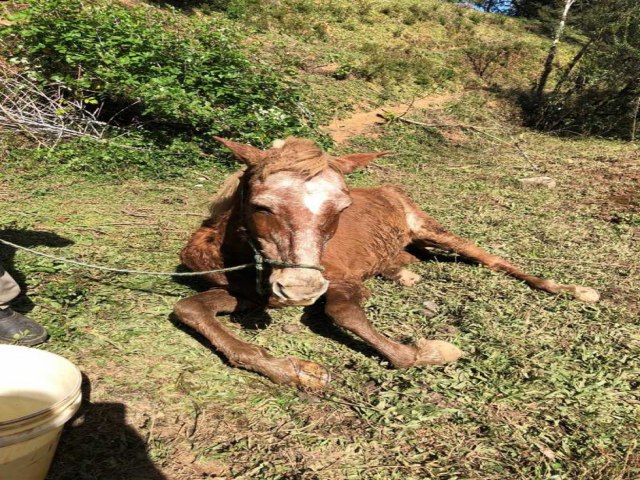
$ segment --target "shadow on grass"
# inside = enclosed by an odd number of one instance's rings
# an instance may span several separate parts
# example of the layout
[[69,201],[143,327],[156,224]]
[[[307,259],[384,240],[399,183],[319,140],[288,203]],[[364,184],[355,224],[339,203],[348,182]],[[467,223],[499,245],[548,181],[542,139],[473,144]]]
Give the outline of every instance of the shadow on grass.
[[188,14],[193,14],[199,9],[205,9],[206,12],[211,10],[224,12],[234,3],[230,0],[213,0],[215,1],[207,0],[151,0],[152,3],[160,7],[176,9]]
[[[32,248],[40,246],[55,247],[65,247],[73,244],[74,242],[51,232],[16,229],[2,229],[0,232],[0,238],[8,241],[28,248]],[[16,310],[25,313],[31,311],[34,305],[25,293],[28,286],[28,279],[15,267],[15,259],[16,249],[12,247],[0,243],[0,264],[15,280],[20,285],[22,293],[18,299],[13,304]]]
[[478,265],[478,262],[456,254],[435,249],[427,249],[409,245],[406,250],[412,255],[422,262],[454,263],[461,263],[469,265]]
[[[177,277],[172,277],[172,281],[177,284],[190,288],[196,292],[203,292],[208,290],[212,288],[212,284],[206,280],[201,276],[195,276],[185,277],[175,276]],[[179,264],[175,269],[175,273],[184,273],[193,271],[183,264]]]
[[334,324],[332,319],[324,313],[324,299],[313,305],[305,308],[301,319],[301,323],[308,327],[314,333],[336,342],[340,343],[357,352],[369,357],[375,357],[385,359],[377,351],[358,338],[346,332]]
[[83,394],[82,404],[77,414],[64,428],[47,480],[114,480],[118,479],[137,480],[163,480],[167,478],[161,471],[157,469],[149,457],[146,442],[126,421],[126,406],[121,403],[91,403],[91,387],[89,379],[83,374],[82,390]]

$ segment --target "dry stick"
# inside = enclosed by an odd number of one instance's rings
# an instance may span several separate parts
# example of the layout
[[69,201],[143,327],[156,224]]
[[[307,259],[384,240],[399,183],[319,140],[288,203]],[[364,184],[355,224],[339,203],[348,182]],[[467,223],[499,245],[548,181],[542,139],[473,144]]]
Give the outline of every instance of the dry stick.
[[[0,94],[0,122],[3,126],[19,130],[33,137],[48,135],[57,137],[56,141],[64,137],[91,136],[101,138],[108,125],[103,122],[98,121],[92,113],[85,110],[82,102],[73,102],[63,99],[61,86],[57,84],[57,89],[50,94],[48,94],[22,75],[0,71],[3,82]],[[65,107],[61,113],[61,107]]]
[[520,142],[512,138],[512,144],[516,149],[521,156],[525,159],[534,170],[546,172],[546,169],[542,169],[538,166],[532,161],[527,153],[521,148],[520,143]]
[[410,111],[413,106],[415,102],[416,97],[414,96],[411,101],[404,113],[397,117],[394,118],[396,119],[400,119],[404,118],[409,111]]

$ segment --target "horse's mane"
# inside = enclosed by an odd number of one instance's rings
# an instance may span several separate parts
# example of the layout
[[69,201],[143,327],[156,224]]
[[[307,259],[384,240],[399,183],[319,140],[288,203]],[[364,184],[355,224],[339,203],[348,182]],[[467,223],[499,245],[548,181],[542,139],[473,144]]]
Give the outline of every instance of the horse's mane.
[[263,179],[271,174],[283,171],[289,171],[299,174],[308,179],[313,177],[328,168],[340,171],[335,159],[321,150],[312,140],[289,137],[285,140],[276,140],[272,149],[268,150],[265,160],[251,167],[244,167],[227,178],[221,188],[212,200],[210,207],[210,216],[216,217],[229,210],[236,200],[236,194],[240,185],[242,176],[249,170],[251,174],[254,174]]
[[210,217],[218,217],[230,209],[236,200],[236,194],[240,184],[240,180],[248,168],[244,167],[239,170],[228,177],[225,181],[220,189],[213,198],[209,208]]
[[267,155],[264,161],[255,166],[252,170],[263,179],[267,176],[274,173],[282,171],[290,171],[301,175],[308,179],[313,177],[328,168],[339,170],[334,158],[324,152],[311,140],[293,137],[289,137],[283,141],[278,141],[273,143],[279,147],[267,150]]

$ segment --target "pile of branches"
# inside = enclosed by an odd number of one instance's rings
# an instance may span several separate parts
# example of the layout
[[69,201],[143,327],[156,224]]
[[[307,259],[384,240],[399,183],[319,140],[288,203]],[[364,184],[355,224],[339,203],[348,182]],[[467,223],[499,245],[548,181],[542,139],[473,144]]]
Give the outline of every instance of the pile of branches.
[[109,127],[107,123],[97,120],[98,110],[91,112],[83,101],[65,97],[65,86],[61,84],[51,84],[45,87],[41,87],[22,74],[11,69],[4,65],[0,65],[0,129],[8,129],[22,132],[41,144],[55,143],[62,139],[82,137],[103,138],[106,134]]

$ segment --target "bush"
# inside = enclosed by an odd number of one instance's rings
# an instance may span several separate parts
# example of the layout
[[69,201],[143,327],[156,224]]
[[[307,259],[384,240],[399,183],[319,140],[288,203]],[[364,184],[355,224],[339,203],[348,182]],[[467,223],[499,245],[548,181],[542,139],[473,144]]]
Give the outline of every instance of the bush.
[[158,132],[160,137],[179,135],[203,135],[206,140],[212,134],[249,141],[263,146],[275,138],[290,134],[309,135],[309,130],[301,120],[300,93],[268,67],[252,63],[238,45],[240,38],[235,29],[222,17],[192,17],[182,20],[176,15],[165,15],[144,7],[128,7],[106,0],[83,1],[77,0],[30,0],[26,8],[14,16],[15,24],[1,30],[11,63],[23,65],[32,78],[42,83],[60,82],[66,86],[67,94],[88,104],[93,104],[103,120],[110,120],[121,125],[135,125],[148,130]]
[[122,179],[134,177],[140,177],[152,179],[168,179],[182,176],[195,168],[205,170],[215,166],[219,169],[231,166],[231,162],[227,162],[215,157],[203,154],[198,146],[193,142],[186,142],[177,138],[160,148],[154,147],[153,142],[143,137],[119,139],[98,139],[87,137],[72,139],[49,148],[42,147],[36,148],[21,146],[12,146],[6,159],[7,163],[23,171],[28,171],[25,175],[37,177],[59,174],[79,174],[85,177],[96,179]]
[[475,73],[481,78],[488,80],[492,80],[495,74],[499,71],[505,72],[513,68],[513,63],[517,63],[522,57],[525,57],[528,46],[522,42],[494,42],[480,41],[475,37],[471,37],[463,50],[467,61]]

